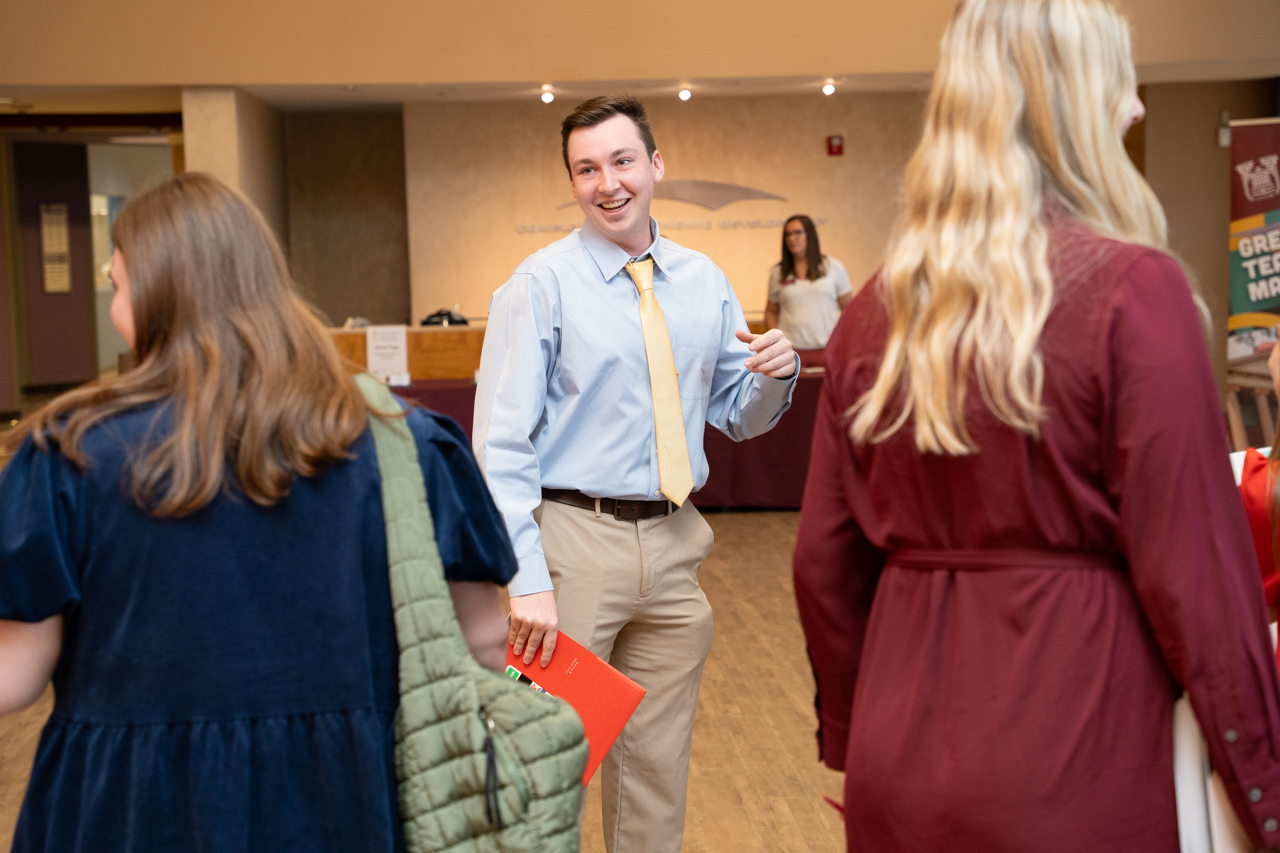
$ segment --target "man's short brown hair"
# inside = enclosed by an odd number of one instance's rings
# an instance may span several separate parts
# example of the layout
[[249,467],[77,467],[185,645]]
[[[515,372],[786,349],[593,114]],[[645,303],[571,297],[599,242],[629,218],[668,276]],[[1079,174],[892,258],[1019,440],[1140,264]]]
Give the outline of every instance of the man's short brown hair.
[[570,133],[575,129],[595,127],[616,115],[624,115],[631,119],[636,126],[646,149],[647,154],[651,160],[656,150],[656,146],[647,114],[641,102],[632,95],[608,95],[591,99],[577,106],[562,122],[562,154],[566,168],[572,174],[567,152],[567,144]]

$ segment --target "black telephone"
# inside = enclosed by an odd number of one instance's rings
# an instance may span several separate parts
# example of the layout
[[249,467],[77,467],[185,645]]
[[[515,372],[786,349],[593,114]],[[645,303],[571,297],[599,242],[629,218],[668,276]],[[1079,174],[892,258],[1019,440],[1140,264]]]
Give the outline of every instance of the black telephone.
[[468,325],[467,319],[463,316],[446,309],[441,309],[436,312],[422,319],[419,323],[423,326],[437,326]]

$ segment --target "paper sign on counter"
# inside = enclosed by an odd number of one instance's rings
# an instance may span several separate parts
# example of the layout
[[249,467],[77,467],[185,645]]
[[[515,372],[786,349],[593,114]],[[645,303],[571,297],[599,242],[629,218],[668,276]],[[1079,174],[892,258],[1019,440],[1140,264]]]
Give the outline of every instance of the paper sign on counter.
[[407,327],[403,325],[386,325],[384,326],[369,326],[366,330],[366,369],[370,374],[394,387],[409,386],[411,383],[408,365]]

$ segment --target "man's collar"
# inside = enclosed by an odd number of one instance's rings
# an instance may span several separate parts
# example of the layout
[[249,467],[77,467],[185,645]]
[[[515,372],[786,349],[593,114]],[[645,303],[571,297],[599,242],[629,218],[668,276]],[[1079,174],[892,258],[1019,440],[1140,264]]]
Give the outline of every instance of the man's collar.
[[[597,265],[606,281],[610,280],[624,269],[631,256],[623,249],[596,230],[589,219],[585,219],[581,227],[580,235],[584,246]],[[659,228],[657,221],[650,215],[650,230],[653,237],[650,247],[638,257],[649,254],[660,271],[669,278],[669,270],[660,249]]]

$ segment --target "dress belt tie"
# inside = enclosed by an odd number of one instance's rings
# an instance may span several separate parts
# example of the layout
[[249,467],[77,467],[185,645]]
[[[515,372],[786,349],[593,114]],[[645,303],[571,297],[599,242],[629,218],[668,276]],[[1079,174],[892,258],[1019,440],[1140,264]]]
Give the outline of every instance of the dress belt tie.
[[889,553],[887,564],[906,568],[948,570],[1062,569],[1101,570],[1123,571],[1127,563],[1119,553],[1038,549],[903,549]]

